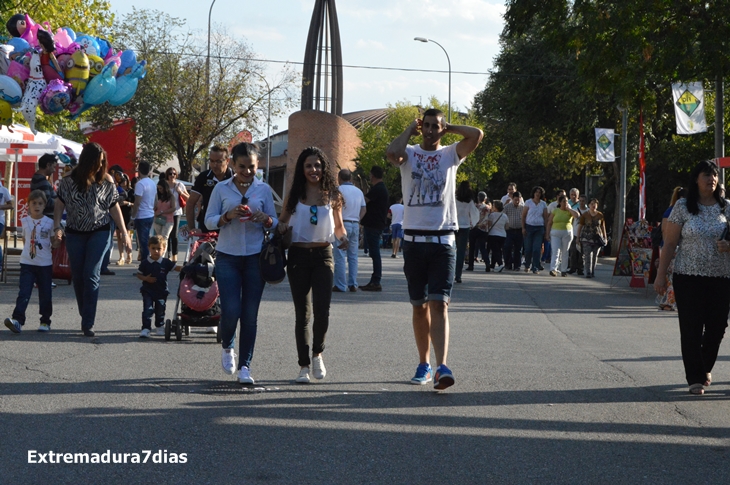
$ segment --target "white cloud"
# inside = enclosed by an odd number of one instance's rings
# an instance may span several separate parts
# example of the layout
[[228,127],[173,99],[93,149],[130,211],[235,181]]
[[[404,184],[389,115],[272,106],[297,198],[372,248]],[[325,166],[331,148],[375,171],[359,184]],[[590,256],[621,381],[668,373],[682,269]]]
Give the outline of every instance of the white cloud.
[[386,50],[385,46],[380,42],[370,39],[358,39],[355,45],[358,48],[371,50],[375,49],[376,50]]

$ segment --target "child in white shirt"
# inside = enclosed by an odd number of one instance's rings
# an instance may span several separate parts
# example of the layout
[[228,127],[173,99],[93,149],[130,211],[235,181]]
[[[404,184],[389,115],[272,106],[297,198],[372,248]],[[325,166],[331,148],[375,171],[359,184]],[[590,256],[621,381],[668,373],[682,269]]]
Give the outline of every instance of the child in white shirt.
[[40,326],[37,331],[44,332],[50,331],[52,308],[52,247],[56,247],[60,244],[60,240],[56,239],[53,229],[54,220],[49,217],[42,215],[47,203],[46,195],[40,190],[33,190],[28,197],[28,215],[21,219],[23,234],[24,246],[20,259],[20,274],[19,291],[12,317],[5,319],[4,324],[14,333],[19,334],[26,319],[25,313],[31,296],[34,284],[38,287],[40,314]]

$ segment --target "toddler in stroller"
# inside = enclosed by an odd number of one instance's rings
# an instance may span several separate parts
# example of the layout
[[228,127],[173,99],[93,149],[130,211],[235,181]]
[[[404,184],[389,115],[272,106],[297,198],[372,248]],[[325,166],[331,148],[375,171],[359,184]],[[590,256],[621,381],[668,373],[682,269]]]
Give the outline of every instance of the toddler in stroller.
[[[168,341],[174,331],[177,340],[181,340],[183,332],[189,336],[189,327],[218,327],[220,318],[220,307],[218,285],[215,279],[215,249],[217,237],[217,233],[207,233],[191,243],[186,254],[185,264],[181,271],[181,280],[178,291],[178,298],[175,311],[176,318],[167,321],[165,327],[165,337]],[[221,342],[218,335],[216,341]]]

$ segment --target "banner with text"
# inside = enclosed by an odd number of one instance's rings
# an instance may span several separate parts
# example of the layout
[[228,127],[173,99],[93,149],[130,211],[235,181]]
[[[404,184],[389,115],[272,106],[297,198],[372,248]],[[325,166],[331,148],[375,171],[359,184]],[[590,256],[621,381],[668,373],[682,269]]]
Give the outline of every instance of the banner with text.
[[704,91],[702,82],[695,82],[686,84],[672,84],[672,88],[677,128],[677,134],[693,134],[707,132],[707,127],[705,118]]

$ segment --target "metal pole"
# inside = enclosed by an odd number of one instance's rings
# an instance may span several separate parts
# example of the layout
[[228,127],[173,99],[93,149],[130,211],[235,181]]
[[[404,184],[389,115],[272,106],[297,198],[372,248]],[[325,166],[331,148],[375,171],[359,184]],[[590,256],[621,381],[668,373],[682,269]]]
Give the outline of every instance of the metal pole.
[[266,178],[265,180],[268,184],[269,180],[269,170],[271,151],[270,129],[271,125],[271,89],[269,84],[265,77],[259,73],[254,71],[249,71],[250,74],[254,74],[258,76],[266,84],[268,92],[268,106],[267,129],[267,151],[266,172],[265,171]]
[[216,0],[213,0],[210,6],[208,20],[208,31],[207,46],[206,69],[206,102],[209,95],[210,61],[210,55],[211,33],[211,23],[212,9],[214,5]]
[[[207,45],[206,68],[206,100],[205,98],[206,104],[209,104],[208,101],[210,93],[210,55],[211,33],[211,23],[212,9],[214,5],[216,0],[212,0],[209,10],[208,22]],[[209,161],[206,161],[205,163],[206,171],[210,169]]]
[[[723,76],[719,75],[716,77],[715,88],[715,158],[723,158],[725,153],[724,146],[724,89],[722,77]],[[725,184],[725,169],[720,169],[719,183]]]
[[430,42],[434,43],[440,47],[446,55],[448,64],[448,117],[448,122],[451,123],[451,67],[450,58],[445,48],[440,44],[434,40],[421,37],[417,37],[413,39],[421,42]]
[[627,167],[627,134],[628,112],[627,106],[619,109],[622,111],[622,146],[620,182],[619,207],[620,223],[619,230],[623,229],[626,219],[626,189]]
[[267,150],[266,173],[266,183],[269,184],[269,174],[271,151],[270,126],[271,128],[271,91],[267,82],[268,96],[268,105],[267,128]]

